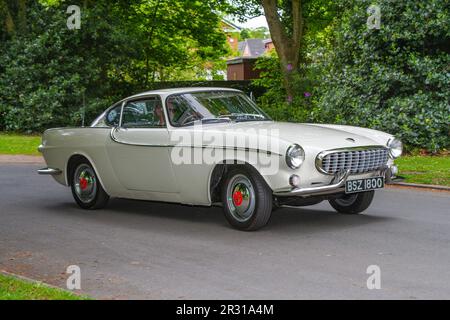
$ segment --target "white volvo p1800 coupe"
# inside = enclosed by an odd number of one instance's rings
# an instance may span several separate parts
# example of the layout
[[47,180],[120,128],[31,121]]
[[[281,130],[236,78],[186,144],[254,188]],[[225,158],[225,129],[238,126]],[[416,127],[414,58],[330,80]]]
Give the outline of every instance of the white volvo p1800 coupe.
[[60,183],[71,188],[75,200],[82,209],[96,209],[104,207],[110,197],[170,202],[193,205],[222,205],[227,219],[232,226],[242,230],[256,230],[267,224],[274,207],[314,205],[326,199],[336,211],[355,215],[368,208],[374,196],[374,190],[382,188],[394,178],[397,172],[394,160],[402,154],[402,143],[389,134],[365,128],[337,125],[282,123],[273,121],[239,90],[220,88],[184,88],[150,91],[129,97],[111,106],[94,121],[90,127],[50,129],[44,132],[40,148],[49,167],[39,170],[39,174],[50,174]]

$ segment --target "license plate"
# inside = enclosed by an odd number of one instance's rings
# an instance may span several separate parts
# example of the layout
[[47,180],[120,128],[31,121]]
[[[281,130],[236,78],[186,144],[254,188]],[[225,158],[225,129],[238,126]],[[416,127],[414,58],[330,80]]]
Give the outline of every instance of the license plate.
[[345,193],[354,193],[368,191],[378,189],[380,189],[384,187],[384,178],[382,177],[374,177],[372,178],[363,179],[351,180],[347,181],[345,185]]

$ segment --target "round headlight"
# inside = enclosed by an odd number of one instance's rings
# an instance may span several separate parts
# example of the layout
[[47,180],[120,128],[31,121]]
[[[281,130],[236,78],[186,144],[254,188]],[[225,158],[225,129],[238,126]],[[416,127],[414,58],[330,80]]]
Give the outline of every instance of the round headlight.
[[394,138],[389,140],[387,146],[389,150],[390,156],[394,159],[395,159],[401,156],[403,150],[403,146],[401,141],[398,139]]
[[289,167],[293,169],[298,169],[301,165],[303,162],[305,158],[305,154],[303,148],[296,144],[294,144],[289,147],[286,153],[286,162]]

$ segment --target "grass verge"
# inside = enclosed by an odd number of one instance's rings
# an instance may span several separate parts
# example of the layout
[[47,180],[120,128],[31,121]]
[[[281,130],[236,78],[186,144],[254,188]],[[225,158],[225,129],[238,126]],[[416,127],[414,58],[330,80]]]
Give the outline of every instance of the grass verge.
[[409,156],[401,157],[395,161],[395,162],[399,168],[399,175],[407,179],[403,182],[411,183],[426,184],[437,185],[450,186],[450,155],[443,155],[441,156]]
[[0,154],[19,155],[38,155],[40,154],[37,149],[41,141],[41,136],[26,135],[4,134],[0,133]]
[[42,283],[36,282],[38,283],[31,282],[7,275],[0,274],[0,300],[88,300],[88,298],[83,296],[79,296],[67,291],[50,287]]

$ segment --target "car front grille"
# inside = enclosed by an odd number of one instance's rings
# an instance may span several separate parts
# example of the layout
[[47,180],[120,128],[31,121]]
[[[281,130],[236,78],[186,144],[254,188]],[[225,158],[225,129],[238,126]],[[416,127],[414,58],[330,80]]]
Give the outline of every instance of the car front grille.
[[343,171],[349,170],[352,174],[368,172],[378,170],[388,163],[388,152],[387,148],[380,147],[376,148],[372,147],[367,148],[359,148],[344,150],[328,151],[318,155],[317,162],[318,169],[327,174],[334,174]]

